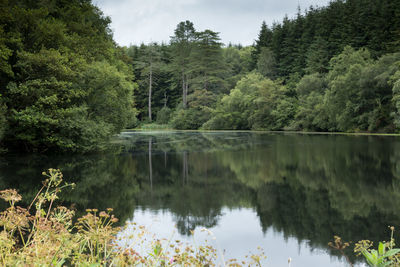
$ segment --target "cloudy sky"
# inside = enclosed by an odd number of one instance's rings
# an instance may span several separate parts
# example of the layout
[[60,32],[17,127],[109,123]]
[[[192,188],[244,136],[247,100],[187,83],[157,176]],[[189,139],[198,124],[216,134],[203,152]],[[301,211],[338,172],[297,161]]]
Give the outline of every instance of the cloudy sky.
[[220,37],[225,44],[232,43],[246,45],[252,44],[256,38],[263,20],[270,26],[275,21],[281,21],[285,14],[290,18],[296,15],[298,4],[303,12],[309,5],[318,6],[326,6],[330,0],[92,0],[106,15],[111,17],[112,21],[111,27],[114,33],[114,38],[121,46],[152,42],[168,42],[178,23],[185,20],[191,20],[198,31],[209,29],[220,33]]

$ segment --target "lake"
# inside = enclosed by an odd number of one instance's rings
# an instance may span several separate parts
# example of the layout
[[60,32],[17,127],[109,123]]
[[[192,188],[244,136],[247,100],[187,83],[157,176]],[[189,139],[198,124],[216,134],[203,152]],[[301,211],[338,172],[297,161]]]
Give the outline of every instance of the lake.
[[[66,180],[77,184],[76,188],[63,194],[64,204],[71,205],[81,214],[88,208],[113,208],[116,215],[122,222],[133,221],[146,226],[160,237],[192,241],[192,230],[197,244],[208,238],[200,229],[205,228],[211,230],[215,239],[212,244],[221,251],[225,251],[225,258],[242,258],[259,247],[263,248],[267,257],[265,266],[288,266],[288,257],[292,259],[292,266],[346,266],[344,258],[327,246],[336,234],[348,241],[367,239],[375,241],[390,239],[389,225],[400,226],[400,143],[397,137],[381,136],[314,135],[250,132],[162,132],[123,132],[113,140],[114,147],[111,151],[98,154],[66,156],[33,154],[29,155],[8,154],[2,156],[0,164],[0,189],[17,188],[28,203],[33,199],[40,185],[42,171],[51,168],[60,168]],[[352,260],[362,266],[362,261],[350,249],[346,252]],[[129,234],[129,229],[119,234]]]

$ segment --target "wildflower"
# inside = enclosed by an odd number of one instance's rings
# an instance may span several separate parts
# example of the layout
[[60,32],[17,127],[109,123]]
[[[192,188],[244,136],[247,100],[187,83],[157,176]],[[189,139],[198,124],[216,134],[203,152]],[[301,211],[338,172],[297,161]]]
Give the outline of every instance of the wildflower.
[[103,217],[108,218],[109,216],[109,214],[105,213],[107,212],[102,211],[99,213],[99,217]]
[[8,202],[14,203],[20,201],[22,199],[21,195],[19,195],[15,189],[8,189],[0,191],[0,198],[1,198]]

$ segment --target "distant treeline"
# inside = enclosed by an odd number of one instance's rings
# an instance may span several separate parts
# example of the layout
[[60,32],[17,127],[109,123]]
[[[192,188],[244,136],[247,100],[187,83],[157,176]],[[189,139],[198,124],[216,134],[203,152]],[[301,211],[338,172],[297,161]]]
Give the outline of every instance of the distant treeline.
[[198,31],[190,20],[178,24],[168,44],[153,43],[127,47],[118,47],[113,40],[108,18],[88,0],[5,1],[0,8],[0,135],[3,146],[28,150],[88,151],[98,149],[114,134],[124,128],[137,126],[139,121],[166,124],[178,129],[248,129],[365,132],[398,132],[400,128],[400,6],[400,0],[361,0],[333,1],[326,7],[309,7],[304,13],[299,9],[294,19],[286,17],[280,22],[269,26],[262,22],[260,32],[253,46],[223,45],[217,32],[210,30]]
[[126,48],[126,53],[131,58],[139,88],[134,93],[140,121],[155,120],[159,123],[167,123],[178,129],[248,129],[369,132],[397,132],[400,126],[399,114],[400,110],[399,92],[400,41],[400,1],[378,0],[332,1],[327,7],[316,8],[310,7],[303,13],[299,11],[293,19],[285,17],[281,23],[276,23],[269,27],[263,22],[258,38],[253,46],[245,47],[234,45],[223,46],[216,32],[208,30],[198,32],[190,21],[180,22],[168,45],[154,43]]

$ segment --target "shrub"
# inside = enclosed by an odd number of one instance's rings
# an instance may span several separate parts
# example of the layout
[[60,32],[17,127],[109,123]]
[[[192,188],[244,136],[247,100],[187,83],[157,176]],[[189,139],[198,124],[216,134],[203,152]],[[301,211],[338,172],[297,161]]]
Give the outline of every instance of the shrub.
[[167,107],[164,107],[158,111],[157,114],[156,120],[158,124],[168,124],[172,113],[171,109]]
[[205,105],[200,108],[178,109],[172,114],[171,124],[173,128],[182,130],[189,129],[191,130],[198,129],[206,122],[211,118],[212,112],[211,108],[206,107]]

